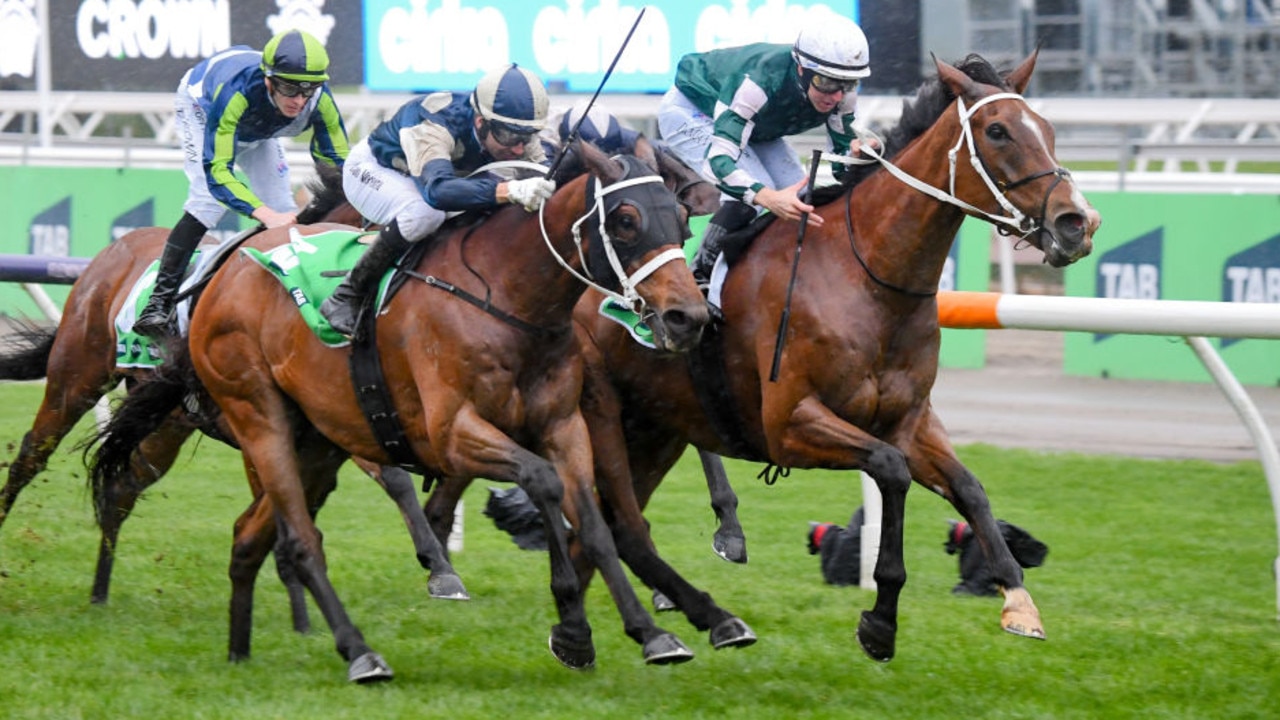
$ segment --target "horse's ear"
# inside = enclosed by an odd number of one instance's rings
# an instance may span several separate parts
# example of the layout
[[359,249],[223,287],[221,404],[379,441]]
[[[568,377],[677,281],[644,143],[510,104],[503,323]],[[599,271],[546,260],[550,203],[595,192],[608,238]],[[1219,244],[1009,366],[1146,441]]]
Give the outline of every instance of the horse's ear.
[[611,184],[622,178],[626,171],[622,164],[614,161],[607,155],[591,143],[585,142],[579,138],[575,138],[572,148],[582,159],[586,168],[606,185]]
[[1007,75],[1006,80],[1009,85],[1019,94],[1023,94],[1029,83],[1034,70],[1040,48],[1038,44],[1034,51],[1016,68]]
[[653,145],[645,138],[642,136],[637,140],[633,154],[643,162],[655,172],[661,173],[661,164],[657,156],[657,152]]
[[957,97],[972,97],[975,86],[975,82],[963,72],[933,55],[939,78],[951,91]]

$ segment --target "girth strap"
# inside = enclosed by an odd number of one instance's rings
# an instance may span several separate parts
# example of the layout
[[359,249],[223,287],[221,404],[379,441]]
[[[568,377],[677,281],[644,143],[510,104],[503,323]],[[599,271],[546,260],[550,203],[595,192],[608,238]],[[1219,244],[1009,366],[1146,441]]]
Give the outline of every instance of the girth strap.
[[381,364],[376,343],[376,309],[361,314],[358,320],[359,326],[351,344],[352,351],[349,357],[349,368],[358,403],[367,420],[376,440],[396,465],[406,470],[421,474],[427,474],[424,464],[412,449],[394,406]]
[[704,329],[702,339],[696,347],[688,353],[687,361],[696,395],[713,431],[733,457],[759,462],[767,462],[767,458],[754,447],[748,439],[740,414],[736,410],[737,404],[729,385],[725,369],[724,336],[720,323],[710,323]]

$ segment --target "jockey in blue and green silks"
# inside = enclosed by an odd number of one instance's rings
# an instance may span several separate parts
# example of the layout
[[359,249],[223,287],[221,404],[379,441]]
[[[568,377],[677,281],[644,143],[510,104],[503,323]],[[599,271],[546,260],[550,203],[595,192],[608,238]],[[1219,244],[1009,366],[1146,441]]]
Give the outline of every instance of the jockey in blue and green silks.
[[[184,168],[190,182],[184,213],[167,240],[152,298],[133,326],[135,332],[156,338],[173,332],[173,302],[192,253],[208,229],[216,225],[229,208],[270,228],[295,223],[297,207],[293,197],[287,162],[279,137],[293,137],[312,130],[311,153],[316,163],[341,168],[350,150],[342,118],[327,83],[329,58],[321,42],[303,31],[292,30],[273,36],[261,53],[244,46],[235,46],[210,57],[184,74],[175,98],[175,123],[185,151]],[[246,185],[233,171],[238,168],[249,179]]]

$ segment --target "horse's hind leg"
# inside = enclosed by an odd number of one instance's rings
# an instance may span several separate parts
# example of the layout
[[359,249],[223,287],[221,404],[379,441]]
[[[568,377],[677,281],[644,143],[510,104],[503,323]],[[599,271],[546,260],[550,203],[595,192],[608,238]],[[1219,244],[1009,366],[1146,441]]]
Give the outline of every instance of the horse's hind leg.
[[[110,372],[86,370],[81,373],[50,373],[43,400],[30,429],[23,438],[18,455],[9,466],[7,481],[0,491],[0,527],[4,523],[19,495],[35,476],[44,470],[50,457],[65,437],[106,392],[112,379]],[[51,362],[49,368],[59,367]]]
[[1023,584],[1023,572],[1009,548],[991,510],[989,500],[980,482],[958,459],[937,416],[932,413],[917,434],[915,443],[908,453],[908,461],[914,478],[923,485],[946,498],[970,524],[986,559],[993,578],[1005,597],[1001,620],[1002,627],[1012,634],[1045,640],[1045,632],[1039,612]]
[[698,453],[707,483],[711,504],[719,523],[713,538],[713,548],[718,555],[731,562],[744,564],[748,561],[744,532],[737,516],[738,499],[729,482],[722,459],[717,455],[708,451],[699,450]]
[[469,478],[443,478],[436,482],[423,507],[423,512],[432,531],[440,544],[447,548],[447,540],[452,531],[456,509],[464,492],[473,481]]
[[379,484],[398,506],[412,538],[419,563],[429,572],[428,590],[431,597],[440,599],[469,600],[469,596],[461,580],[449,561],[443,543],[432,530],[422,507],[418,501],[413,478],[407,471],[393,466],[369,467],[362,461],[357,461],[358,465]]
[[101,536],[90,602],[99,604],[107,602],[119,534],[142,492],[160,479],[171,467],[184,442],[194,430],[174,417],[141,444],[135,456],[128,481],[114,484],[104,493],[102,510],[99,514]]

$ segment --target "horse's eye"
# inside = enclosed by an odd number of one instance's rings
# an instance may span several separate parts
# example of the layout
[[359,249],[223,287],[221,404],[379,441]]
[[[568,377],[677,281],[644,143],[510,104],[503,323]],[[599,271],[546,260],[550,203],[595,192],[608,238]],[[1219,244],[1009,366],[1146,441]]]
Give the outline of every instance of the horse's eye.
[[988,138],[994,141],[1003,141],[1008,139],[1009,135],[1005,127],[999,123],[993,123],[987,127],[985,132]]

